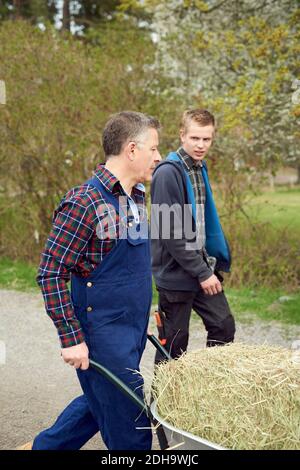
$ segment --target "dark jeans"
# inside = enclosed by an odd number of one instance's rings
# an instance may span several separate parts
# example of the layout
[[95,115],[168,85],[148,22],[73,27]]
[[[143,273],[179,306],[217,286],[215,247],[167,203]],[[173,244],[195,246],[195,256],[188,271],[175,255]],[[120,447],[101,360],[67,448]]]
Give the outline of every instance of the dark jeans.
[[[207,331],[207,346],[213,346],[220,345],[234,341],[235,327],[235,323],[232,315],[224,292],[213,295],[204,294],[200,286],[198,292],[176,291],[171,291],[158,288],[159,296],[159,310],[162,323],[162,327],[158,333],[161,340],[163,335],[166,341],[165,347],[170,353],[173,358],[179,357],[187,349],[189,334],[189,323],[192,309],[200,316]],[[157,351],[155,359],[156,364],[162,360],[162,357]]]

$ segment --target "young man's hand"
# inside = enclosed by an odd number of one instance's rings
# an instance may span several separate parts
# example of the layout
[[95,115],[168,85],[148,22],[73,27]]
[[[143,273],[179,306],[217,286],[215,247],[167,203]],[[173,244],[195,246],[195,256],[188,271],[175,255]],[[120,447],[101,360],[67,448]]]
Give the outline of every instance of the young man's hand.
[[200,282],[200,286],[201,286],[205,294],[212,295],[222,292],[222,287],[221,283],[217,277],[214,274],[206,280],[202,282]]
[[64,361],[70,365],[75,367],[76,369],[80,368],[84,370],[88,369],[89,365],[89,358],[88,360],[89,352],[87,346],[85,342],[83,342],[79,344],[71,347],[61,349],[61,356],[63,357]]

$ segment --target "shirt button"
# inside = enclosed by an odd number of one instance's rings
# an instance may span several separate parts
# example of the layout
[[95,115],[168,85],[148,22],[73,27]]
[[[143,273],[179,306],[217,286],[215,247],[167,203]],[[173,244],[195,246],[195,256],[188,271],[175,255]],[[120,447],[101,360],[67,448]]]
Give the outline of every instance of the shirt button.
[[90,306],[88,306],[87,309],[88,312],[91,312],[92,311],[92,307]]
[[92,282],[87,282],[87,287],[92,287],[93,283],[92,285]]
[[128,224],[128,227],[132,227],[133,225],[132,221],[131,223],[130,221]]

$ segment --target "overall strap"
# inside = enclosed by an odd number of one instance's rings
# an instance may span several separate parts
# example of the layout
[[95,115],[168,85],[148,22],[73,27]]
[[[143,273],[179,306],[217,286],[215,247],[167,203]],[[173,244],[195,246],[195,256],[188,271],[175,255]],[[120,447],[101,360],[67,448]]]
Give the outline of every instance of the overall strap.
[[[115,209],[117,214],[119,214],[120,219],[123,218],[126,226],[128,222],[128,214],[124,212],[124,211],[119,203],[118,199],[109,191],[107,189],[101,181],[100,181],[98,177],[94,176],[84,183],[91,185],[97,188],[106,202],[112,205]],[[147,218],[145,218],[143,223],[139,223],[137,227],[140,227],[139,232],[140,236],[137,239],[132,237],[130,233],[130,229],[135,230],[135,227],[129,227],[126,238],[132,242],[132,244],[137,244],[142,242],[142,240],[149,240],[148,225]]]
[[105,201],[113,205],[117,212],[118,214],[120,209],[119,204],[117,199],[112,193],[108,191],[104,185],[99,179],[99,178],[95,176],[87,180],[85,184],[88,184],[93,186],[97,188],[101,194]]

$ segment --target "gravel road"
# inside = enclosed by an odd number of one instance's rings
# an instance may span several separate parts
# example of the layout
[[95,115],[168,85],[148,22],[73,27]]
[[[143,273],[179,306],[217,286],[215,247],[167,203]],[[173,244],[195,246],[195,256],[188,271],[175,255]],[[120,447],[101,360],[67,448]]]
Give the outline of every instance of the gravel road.
[[[37,293],[25,293],[9,290],[0,290],[0,367],[1,377],[0,400],[0,449],[13,449],[30,440],[41,430],[51,425],[58,414],[74,397],[81,393],[75,372],[71,367],[64,364],[60,356],[59,346],[55,329],[45,313],[42,297]],[[238,322],[236,340],[255,344],[263,343],[274,344],[291,347],[292,341],[300,339],[300,326],[286,326],[273,322],[263,322],[249,317],[242,322]],[[196,349],[205,345],[205,331],[201,321],[193,317],[191,327],[190,349]],[[142,372],[148,385],[151,381],[153,366],[154,349],[152,345],[148,344],[142,360]],[[84,448],[89,449],[106,449],[99,437],[95,436]],[[151,320],[150,328],[155,331],[154,325]],[[158,448],[156,440],[154,440],[154,448]],[[4,348],[7,354],[4,359]]]

